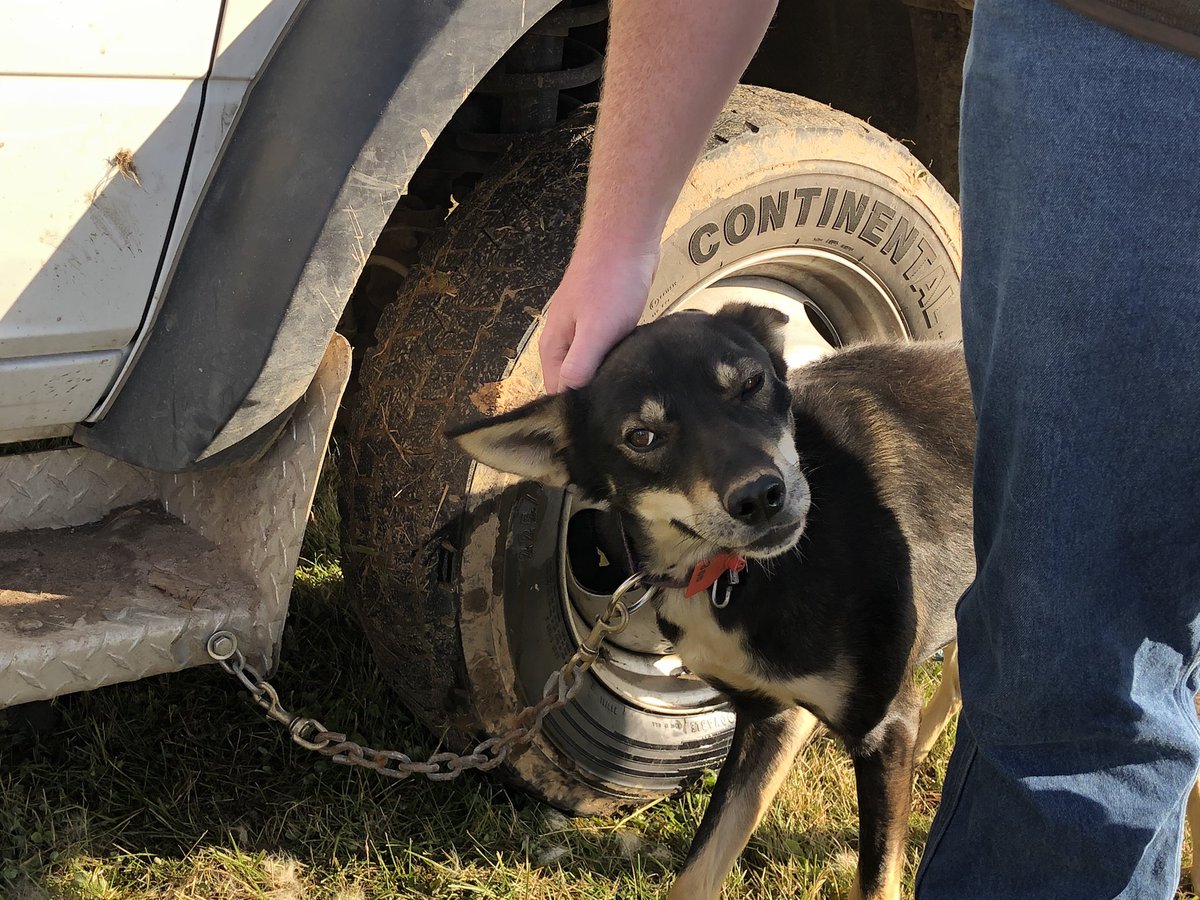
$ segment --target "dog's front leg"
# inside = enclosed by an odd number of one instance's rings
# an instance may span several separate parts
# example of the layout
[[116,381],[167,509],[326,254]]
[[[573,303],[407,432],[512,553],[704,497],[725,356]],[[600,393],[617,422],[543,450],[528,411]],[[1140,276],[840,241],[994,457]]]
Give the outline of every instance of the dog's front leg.
[[707,810],[694,839],[684,868],[670,891],[669,900],[707,900],[719,897],[722,883],[778,790],[798,751],[811,737],[818,723],[812,714],[800,708],[790,708],[773,715],[765,716],[738,709],[735,730],[728,756],[721,770]]
[[855,768],[859,816],[859,860],[855,883],[850,895],[851,900],[899,900],[904,848],[910,815],[915,746],[920,707],[914,688],[905,690],[893,703],[887,717],[866,737],[850,748]]

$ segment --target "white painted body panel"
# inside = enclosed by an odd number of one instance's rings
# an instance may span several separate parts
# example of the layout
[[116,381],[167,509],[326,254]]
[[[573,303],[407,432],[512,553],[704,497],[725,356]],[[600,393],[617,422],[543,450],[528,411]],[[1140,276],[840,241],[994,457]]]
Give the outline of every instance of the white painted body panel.
[[154,288],[144,323],[126,353],[125,362],[107,394],[85,421],[95,421],[103,417],[133,369],[150,326],[158,312],[172,270],[171,265],[186,232],[185,224],[190,220],[209,178],[219,159],[224,142],[233,126],[256,72],[264,65],[303,0],[228,0],[221,28],[218,55],[214,63],[214,73],[209,79],[206,99],[193,152],[193,160],[186,177],[176,227],[171,234],[165,255],[167,263]]
[[227,0],[221,24],[216,58],[211,78],[250,81],[257,75],[300,5],[302,0]]
[[[47,434],[101,413],[100,404],[134,354],[135,341],[152,319],[180,242],[250,85],[298,7],[301,0],[229,0],[219,24],[220,0],[14,0],[0,5],[0,442],[44,428]],[[123,175],[115,162],[121,150],[130,152],[134,170]],[[201,106],[215,40],[218,53]],[[28,372],[39,372],[41,399]]]
[[55,424],[74,422],[87,415],[98,396],[111,384],[121,361],[121,352],[116,350],[60,356],[33,357],[7,361],[0,373],[2,389],[0,411],[0,422],[13,422],[11,429],[24,428],[23,436],[12,436],[12,440],[53,433]]
[[[5,219],[0,237],[0,359],[121,348],[129,342],[141,321],[184,173],[184,165],[199,109],[200,82],[149,79],[0,77],[0,108],[3,112],[5,145],[0,151],[0,205]],[[124,176],[114,161],[121,150],[131,151],[134,171]]]
[[78,75],[196,79],[204,77],[208,69],[216,28],[219,3],[212,0],[8,0],[0,6],[0,63],[5,73],[49,75]]

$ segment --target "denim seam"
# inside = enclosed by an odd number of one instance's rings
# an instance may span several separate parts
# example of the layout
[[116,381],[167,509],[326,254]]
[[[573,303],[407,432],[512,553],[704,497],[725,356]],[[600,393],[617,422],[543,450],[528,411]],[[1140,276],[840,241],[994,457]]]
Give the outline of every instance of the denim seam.
[[[945,790],[948,785],[943,784],[943,792],[931,831],[927,838],[914,885],[914,896],[919,897],[922,883],[927,873],[928,865],[949,828],[952,820],[958,812],[969,774],[976,762],[978,754],[978,746],[972,734],[970,741],[969,756],[961,770],[961,776],[950,786],[952,793],[948,798]],[[968,729],[964,714],[960,713],[958,728],[960,736],[964,729]],[[945,815],[941,814],[945,808]]]
[[1190,723],[1196,736],[1200,740],[1200,716],[1198,716],[1194,698],[1188,684],[1200,666],[1200,653],[1192,658],[1190,665],[1185,668],[1175,688],[1174,697],[1185,717]]

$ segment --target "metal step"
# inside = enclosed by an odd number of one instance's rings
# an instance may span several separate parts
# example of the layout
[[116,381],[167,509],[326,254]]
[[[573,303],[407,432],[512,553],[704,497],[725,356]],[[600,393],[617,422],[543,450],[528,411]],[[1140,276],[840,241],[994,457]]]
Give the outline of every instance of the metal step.
[[237,634],[240,647],[261,671],[270,671],[277,661],[294,570],[333,420],[350,371],[350,348],[337,335],[281,437],[258,460],[235,467],[170,476],[138,469],[81,447],[0,458],[0,707],[210,663],[204,644],[213,631],[224,628]]

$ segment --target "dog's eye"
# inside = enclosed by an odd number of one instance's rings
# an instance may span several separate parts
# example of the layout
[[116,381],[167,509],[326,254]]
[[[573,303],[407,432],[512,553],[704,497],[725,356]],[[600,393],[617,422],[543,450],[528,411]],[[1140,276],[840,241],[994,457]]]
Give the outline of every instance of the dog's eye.
[[744,398],[751,396],[761,389],[764,383],[764,375],[760,372],[746,379],[742,384],[741,396]]
[[632,448],[636,450],[643,451],[651,448],[658,440],[658,436],[653,432],[645,428],[635,428],[627,432],[625,436],[626,443]]

